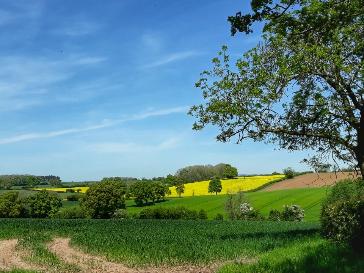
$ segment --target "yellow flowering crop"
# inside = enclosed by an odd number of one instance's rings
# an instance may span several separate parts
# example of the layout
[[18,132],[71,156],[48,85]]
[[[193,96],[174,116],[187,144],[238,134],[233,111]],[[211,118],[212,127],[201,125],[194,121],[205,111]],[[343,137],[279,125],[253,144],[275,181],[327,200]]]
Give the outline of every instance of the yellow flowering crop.
[[[234,179],[227,179],[221,180],[222,186],[222,190],[220,194],[236,193],[240,191],[247,191],[256,189],[274,180],[280,179],[284,177],[284,175],[272,175],[268,176],[260,176],[242,177],[238,177]],[[201,181],[199,182],[189,183],[185,184],[185,188],[183,196],[189,196],[210,195],[215,193],[208,193],[209,181]],[[176,191],[175,187],[170,187],[171,195],[168,195],[172,197],[177,197],[178,195]]]
[[59,192],[66,192],[67,189],[73,189],[76,193],[78,189],[81,193],[85,193],[89,188],[90,187],[73,187],[71,188],[35,188],[33,189],[39,191],[43,190]]

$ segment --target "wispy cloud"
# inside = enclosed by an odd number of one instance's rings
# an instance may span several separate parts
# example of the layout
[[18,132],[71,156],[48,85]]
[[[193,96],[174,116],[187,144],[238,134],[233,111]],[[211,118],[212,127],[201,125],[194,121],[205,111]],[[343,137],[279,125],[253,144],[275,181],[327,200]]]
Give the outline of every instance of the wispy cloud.
[[[14,111],[19,110],[44,103],[46,103],[45,96],[51,90],[55,91],[60,83],[65,82],[84,69],[84,66],[97,65],[107,60],[107,58],[100,56],[77,56],[63,57],[63,59],[56,59],[48,57],[9,56],[0,57],[0,65],[2,68],[0,71],[0,111]],[[78,94],[74,92],[75,96]]]
[[[133,115],[124,118],[108,120],[105,120],[99,123],[90,126],[70,128],[60,130],[44,132],[35,132],[17,135],[6,138],[0,138],[0,144],[6,144],[15,143],[23,141],[41,139],[49,138],[71,134],[95,130],[114,126],[121,123],[132,121],[143,120],[151,117],[164,116],[179,113],[185,113],[189,107],[176,107],[172,108],[150,111]],[[168,146],[168,142],[163,145]]]
[[109,142],[93,144],[89,148],[94,151],[101,153],[129,153],[144,152],[142,153],[149,152],[154,152],[172,149],[178,146],[181,140],[180,138],[176,137],[171,137],[159,143],[146,145],[133,142]]
[[152,68],[161,66],[165,65],[178,61],[184,60],[201,54],[200,52],[194,51],[182,51],[184,52],[179,52],[167,55],[160,58],[160,59],[150,63],[143,66],[143,68]]

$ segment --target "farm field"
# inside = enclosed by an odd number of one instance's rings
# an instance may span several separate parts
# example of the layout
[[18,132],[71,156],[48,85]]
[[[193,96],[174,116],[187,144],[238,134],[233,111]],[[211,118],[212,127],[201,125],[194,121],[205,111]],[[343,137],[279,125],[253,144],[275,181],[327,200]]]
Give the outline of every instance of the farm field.
[[[232,179],[222,179],[221,182],[222,186],[222,190],[219,194],[236,193],[240,191],[248,191],[255,190],[275,181],[281,180],[286,176],[282,175],[270,175],[268,176],[253,176],[239,177]],[[202,181],[191,183],[186,183],[183,196],[191,196],[212,195],[208,191],[209,180],[207,181]],[[175,187],[170,187],[171,192],[170,197],[177,197],[178,195],[176,191]]]
[[[116,220],[29,220],[16,219],[0,221],[0,242],[14,238],[18,239],[18,245],[13,251],[18,255],[32,254],[28,258],[23,257],[28,265],[32,265],[36,270],[31,272],[43,272],[51,266],[54,272],[181,272],[294,272],[284,270],[299,268],[307,260],[311,261],[310,269],[319,271],[296,271],[295,272],[341,272],[339,271],[320,271],[328,268],[335,267],[339,270],[346,268],[352,268],[360,270],[351,272],[362,272],[363,261],[348,251],[321,239],[319,235],[319,225],[314,223],[234,221],[202,221]],[[75,263],[80,252],[86,257],[91,258],[96,257],[93,264]],[[266,260],[274,261],[271,268],[276,268],[282,271],[263,271]],[[102,271],[98,271],[105,263],[114,267]],[[338,255],[344,255],[340,263],[334,261]],[[75,256],[71,260],[64,249]],[[311,259],[313,254],[322,255],[315,259]],[[326,259],[318,261],[324,255]],[[285,256],[280,255],[285,252]]]
[[[258,209],[264,216],[268,216],[270,209],[276,209],[281,210],[284,205],[299,204],[305,211],[305,221],[318,221],[319,219],[322,198],[323,199],[331,188],[312,188],[310,189],[298,189],[284,190],[269,192],[256,192],[246,193],[245,196],[254,208]],[[201,196],[177,198],[167,198],[167,201],[155,204],[155,206],[165,206],[167,207],[184,206],[190,209],[197,210],[204,209],[211,220],[217,213],[225,214],[224,209],[224,205],[227,199],[227,195],[213,195],[211,196]],[[144,207],[136,207],[133,200],[127,200],[127,208],[130,213],[136,213],[142,210]]]

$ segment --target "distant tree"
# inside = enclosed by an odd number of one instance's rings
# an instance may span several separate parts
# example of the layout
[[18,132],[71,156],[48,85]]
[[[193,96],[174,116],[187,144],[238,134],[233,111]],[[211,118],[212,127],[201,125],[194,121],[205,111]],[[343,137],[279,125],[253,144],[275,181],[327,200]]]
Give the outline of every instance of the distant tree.
[[216,178],[214,178],[209,182],[208,191],[210,193],[216,193],[216,196],[220,191],[221,193],[222,187],[222,185],[220,179],[219,179],[215,177]]
[[16,218],[20,217],[25,216],[25,210],[24,206],[22,202],[19,198],[19,193],[17,192],[8,192],[1,195],[0,196],[0,218]]
[[175,185],[176,191],[179,197],[181,197],[182,193],[183,194],[185,190],[185,186],[183,182],[179,182],[176,186]]
[[29,216],[35,218],[46,218],[54,216],[59,210],[62,206],[62,202],[60,198],[54,193],[50,193],[50,192],[43,190],[45,191],[40,191],[35,194],[28,197],[26,201]]
[[237,176],[238,176],[238,172],[237,168],[230,166],[232,165],[226,164],[225,165],[223,175],[224,178],[233,178]]
[[105,177],[100,181],[103,182],[118,182],[123,183],[125,182],[125,178],[121,177]]
[[163,184],[162,182],[150,181],[139,181],[132,184],[129,189],[129,195],[133,197],[135,202],[137,206],[141,206],[146,205],[150,200],[154,205],[155,201],[159,201],[163,200],[165,196],[168,192],[169,190],[168,186]]
[[295,170],[293,168],[289,167],[285,169],[284,168],[283,172],[287,179],[289,179],[293,178],[296,174]]
[[111,218],[116,210],[123,208],[125,208],[125,202],[126,184],[122,182],[117,181],[105,181],[93,185],[89,188],[82,199],[81,204],[83,209],[89,217],[94,218]]

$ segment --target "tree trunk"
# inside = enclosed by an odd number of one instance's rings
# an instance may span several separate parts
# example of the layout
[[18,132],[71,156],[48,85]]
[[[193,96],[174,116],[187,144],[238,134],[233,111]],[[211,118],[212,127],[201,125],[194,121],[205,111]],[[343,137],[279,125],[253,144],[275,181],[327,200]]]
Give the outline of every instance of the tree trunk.
[[361,111],[360,126],[358,134],[358,145],[357,158],[358,164],[361,174],[361,175],[364,180],[364,110]]

